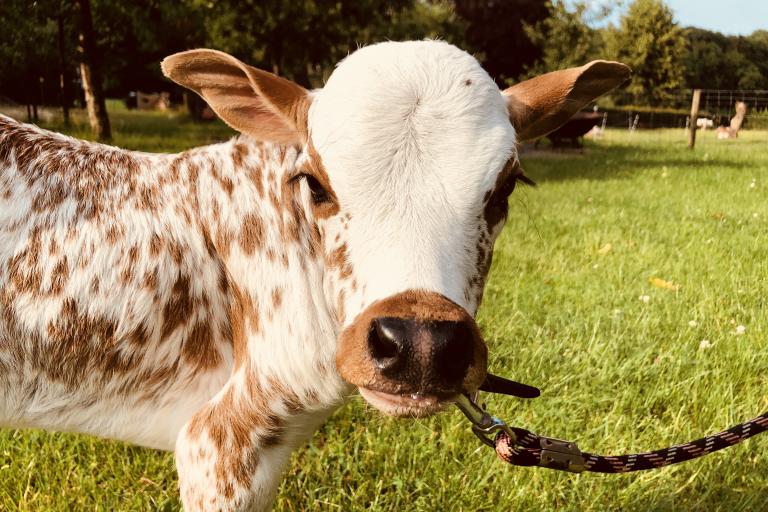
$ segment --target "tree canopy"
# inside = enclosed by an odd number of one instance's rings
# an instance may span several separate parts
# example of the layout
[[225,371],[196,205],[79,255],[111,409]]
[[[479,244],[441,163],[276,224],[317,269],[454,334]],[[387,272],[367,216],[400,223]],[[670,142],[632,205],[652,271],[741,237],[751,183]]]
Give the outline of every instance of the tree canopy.
[[675,21],[671,9],[661,0],[635,0],[622,18],[618,27],[606,30],[605,35],[606,52],[614,59],[629,65],[633,70],[633,78],[626,91],[633,96],[636,103],[655,104],[663,104],[669,101],[674,90],[685,86],[682,64],[685,53],[685,39],[682,30]]
[[[385,40],[439,38],[452,42],[477,56],[491,76],[503,87],[526,76],[581,64],[596,58],[613,58],[627,63],[634,69],[634,79],[627,89],[634,103],[657,105],[669,104],[675,90],[693,87],[715,89],[768,89],[768,31],[758,31],[748,36],[728,36],[694,27],[680,28],[663,0],[633,0],[617,26],[605,26],[605,18],[591,9],[591,1],[540,0],[280,0],[91,0],[96,43],[103,60],[104,89],[109,97],[122,97],[130,91],[179,91],[160,74],[159,63],[167,54],[204,45],[224,50],[253,65],[277,72],[308,87],[320,87],[337,62],[360,45]],[[0,97],[23,103],[57,103],[62,74],[78,92],[77,31],[75,14],[70,0],[4,0],[0,16]]]

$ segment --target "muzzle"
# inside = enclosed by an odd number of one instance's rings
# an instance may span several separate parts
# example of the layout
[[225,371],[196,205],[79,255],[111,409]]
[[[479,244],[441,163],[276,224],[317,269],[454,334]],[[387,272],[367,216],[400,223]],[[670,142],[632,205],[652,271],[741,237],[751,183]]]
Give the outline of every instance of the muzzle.
[[345,380],[359,387],[362,395],[375,406],[384,412],[396,415],[425,415],[437,411],[446,400],[463,393],[472,393],[483,383],[486,374],[487,350],[474,320],[463,308],[438,293],[419,290],[410,290],[377,302],[367,308],[341,333],[336,361],[340,373]]

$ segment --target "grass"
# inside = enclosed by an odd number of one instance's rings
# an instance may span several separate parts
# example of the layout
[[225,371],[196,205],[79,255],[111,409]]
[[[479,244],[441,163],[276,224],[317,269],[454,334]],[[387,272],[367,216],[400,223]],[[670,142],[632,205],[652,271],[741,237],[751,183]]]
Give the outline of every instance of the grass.
[[[622,452],[652,449],[696,438],[750,418],[768,409],[768,320],[765,313],[768,296],[768,203],[768,132],[746,132],[736,141],[716,141],[712,133],[700,134],[696,151],[687,151],[682,130],[639,132],[609,131],[604,139],[588,144],[584,154],[524,154],[526,172],[540,183],[536,189],[519,188],[512,196],[509,222],[496,248],[496,255],[479,321],[490,345],[492,371],[542,387],[543,397],[527,402],[505,397],[488,397],[489,410],[509,421],[546,435],[577,440],[584,451]],[[293,459],[276,502],[276,510],[442,510],[627,511],[667,510],[744,511],[764,510],[768,501],[768,437],[757,438],[704,459],[657,471],[625,475],[572,475],[544,470],[507,467],[474,438],[460,413],[453,411],[424,421],[393,420],[374,413],[358,398],[334,415]],[[0,511],[179,510],[172,455],[76,435],[0,430]],[[223,137],[229,132],[220,125],[195,125],[166,114],[115,112],[116,145],[148,150],[176,150]],[[681,285],[677,291],[652,285],[652,277]]]

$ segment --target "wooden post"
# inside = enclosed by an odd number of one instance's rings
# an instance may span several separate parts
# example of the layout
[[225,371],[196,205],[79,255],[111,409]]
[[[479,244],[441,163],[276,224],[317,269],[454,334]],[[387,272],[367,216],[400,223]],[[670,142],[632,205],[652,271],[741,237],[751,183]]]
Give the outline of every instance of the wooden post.
[[689,124],[688,141],[688,145],[689,149],[693,149],[695,145],[696,132],[697,128],[697,122],[701,93],[701,89],[694,89],[693,94]]

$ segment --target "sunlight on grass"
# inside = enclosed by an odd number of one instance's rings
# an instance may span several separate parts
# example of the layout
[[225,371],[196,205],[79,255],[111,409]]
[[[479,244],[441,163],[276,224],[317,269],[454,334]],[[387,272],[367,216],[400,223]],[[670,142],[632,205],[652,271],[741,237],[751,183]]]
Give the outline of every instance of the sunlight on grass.
[[[696,151],[687,151],[682,129],[646,132],[609,131],[603,140],[589,142],[583,154],[538,152],[522,155],[526,172],[540,184],[536,189],[521,187],[512,195],[509,222],[497,246],[491,275],[479,319],[491,350],[490,368],[497,373],[542,387],[542,397],[526,402],[506,397],[490,397],[488,409],[511,422],[546,435],[577,440],[585,451],[620,452],[653,449],[696,438],[751,418],[768,409],[768,320],[765,315],[768,292],[768,204],[768,133],[743,131],[738,140],[717,142],[712,133],[699,133]],[[381,418],[357,399],[337,413],[293,458],[278,496],[276,510],[535,510],[637,510],[764,510],[767,500],[768,438],[759,438],[703,459],[653,472],[625,475],[574,475],[505,466],[470,433],[468,424],[456,410],[428,420],[410,421]],[[92,510],[179,510],[172,455],[80,436],[4,430],[0,432],[0,510],[47,511]],[[151,151],[174,151],[227,137],[230,132],[220,124],[196,125],[175,114],[120,112],[113,114],[116,145]]]

